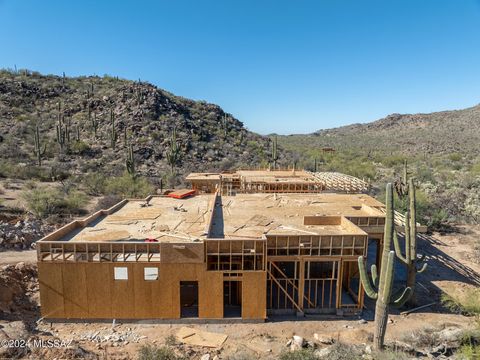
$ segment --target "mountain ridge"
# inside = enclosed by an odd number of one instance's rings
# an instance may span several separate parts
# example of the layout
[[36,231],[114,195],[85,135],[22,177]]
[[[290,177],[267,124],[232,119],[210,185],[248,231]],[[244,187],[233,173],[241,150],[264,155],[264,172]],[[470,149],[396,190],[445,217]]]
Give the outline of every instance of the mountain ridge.
[[440,111],[431,113],[403,114],[394,113],[380,119],[367,123],[356,123],[334,128],[318,130],[310,134],[290,135],[289,137],[306,138],[315,142],[311,146],[330,146],[342,148],[348,145],[342,143],[349,142],[351,147],[369,150],[378,148],[395,150],[407,154],[418,152],[431,153],[464,152],[480,151],[480,105],[476,105],[465,109]]
[[[44,167],[55,167],[70,169],[79,174],[100,169],[107,174],[118,175],[125,170],[126,145],[132,143],[139,173],[150,176],[159,176],[170,171],[166,156],[173,128],[175,128],[180,149],[180,159],[176,165],[179,175],[192,171],[226,170],[235,167],[251,167],[268,161],[270,138],[249,131],[243,123],[217,105],[188,99],[171,93],[147,82],[134,81],[108,76],[85,76],[69,77],[43,74],[26,70],[18,71],[0,70],[0,159],[16,164],[34,165],[36,159],[32,155],[34,148],[35,125],[39,124],[40,142],[45,146]],[[59,117],[69,126],[70,138],[76,138],[79,131],[79,139],[71,140],[64,150],[60,148],[56,131]],[[94,135],[92,118],[97,118],[98,136]],[[116,139],[115,149],[111,140],[115,133]],[[111,112],[115,118],[112,126]]]

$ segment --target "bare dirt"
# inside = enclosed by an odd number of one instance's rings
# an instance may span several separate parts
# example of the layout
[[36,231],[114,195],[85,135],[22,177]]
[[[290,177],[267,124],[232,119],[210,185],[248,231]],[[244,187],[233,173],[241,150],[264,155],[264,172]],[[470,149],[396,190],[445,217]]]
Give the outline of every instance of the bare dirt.
[[[36,278],[35,251],[29,251],[0,253],[0,288],[2,295],[0,299],[0,340],[14,338],[36,340],[36,345],[28,348],[15,347],[0,355],[30,358],[76,358],[125,359],[136,358],[139,348],[145,344],[162,345],[183,326],[189,326],[196,329],[225,334],[229,336],[220,349],[213,349],[177,344],[171,346],[189,358],[198,358],[208,353],[212,360],[216,354],[221,360],[233,355],[255,358],[277,358],[282,351],[288,350],[286,344],[293,335],[299,335],[323,348],[330,339],[350,344],[369,344],[373,333],[373,303],[366,301],[367,308],[360,318],[279,318],[263,323],[231,323],[217,322],[197,324],[179,324],[139,322],[131,323],[116,322],[114,328],[111,322],[82,323],[49,323],[40,319],[39,310],[38,286]],[[429,269],[418,277],[417,301],[419,305],[436,302],[436,304],[405,316],[395,312],[390,317],[387,333],[387,341],[403,341],[416,331],[428,328],[440,329],[445,327],[465,329],[473,326],[474,318],[452,313],[440,304],[440,294],[444,292],[454,295],[480,286],[480,264],[474,255],[480,227],[460,227],[460,233],[445,235],[422,236],[418,250],[428,255]],[[59,342],[57,347],[39,346],[39,340],[55,340]]]

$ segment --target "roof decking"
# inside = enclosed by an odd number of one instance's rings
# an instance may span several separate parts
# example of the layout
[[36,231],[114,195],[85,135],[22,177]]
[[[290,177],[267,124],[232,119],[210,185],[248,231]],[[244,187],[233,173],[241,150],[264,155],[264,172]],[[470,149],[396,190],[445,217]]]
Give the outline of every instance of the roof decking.
[[177,199],[164,196],[154,196],[144,200],[126,200],[108,210],[102,210],[82,220],[75,221],[44,238],[43,240],[79,243],[125,243],[150,241],[163,242],[198,242],[208,238],[243,239],[263,239],[268,235],[274,236],[289,235],[365,235],[364,231],[349,220],[361,226],[357,219],[384,218],[384,205],[366,194],[343,194],[321,193],[319,194],[238,194],[234,196],[217,196],[213,194],[202,194],[182,199]]
[[143,242],[147,239],[154,239],[160,242],[190,242],[206,236],[206,228],[210,221],[210,212],[214,195],[204,195],[181,199],[177,199],[164,196],[152,197],[148,202],[149,206],[145,206],[146,200],[129,200],[117,210],[109,214],[101,214],[84,226],[79,225],[57,240],[75,242],[103,242],[108,241],[117,242],[126,241],[130,242],[137,241]]
[[[344,221],[341,217],[384,217],[383,213],[375,207],[383,207],[382,204],[369,196],[361,194],[324,194],[238,194],[234,196],[223,196],[221,205],[216,205],[216,212],[223,211],[223,222],[213,224],[212,234],[217,235],[223,233],[224,238],[260,238],[265,235],[365,235],[364,231],[357,227]],[[313,224],[306,225],[306,217],[323,217],[324,221],[320,220]],[[222,231],[217,229],[222,226]]]

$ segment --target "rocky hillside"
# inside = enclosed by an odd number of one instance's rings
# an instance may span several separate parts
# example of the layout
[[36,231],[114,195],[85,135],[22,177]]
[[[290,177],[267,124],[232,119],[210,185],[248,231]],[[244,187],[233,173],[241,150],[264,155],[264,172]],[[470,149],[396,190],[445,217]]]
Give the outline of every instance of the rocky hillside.
[[393,114],[379,120],[365,124],[355,124],[342,127],[318,131],[309,135],[297,135],[291,136],[301,142],[310,143],[316,146],[332,146],[338,148],[349,147],[363,149],[367,151],[378,149],[404,153],[406,156],[418,153],[432,154],[457,152],[461,153],[478,152],[480,148],[480,105],[468,109],[438,112],[427,114]]
[[[51,172],[66,171],[75,174],[82,174],[94,171],[117,175],[125,171],[126,144],[132,143],[139,173],[154,177],[163,176],[170,171],[165,156],[171,140],[172,129],[176,127],[177,141],[181,153],[176,166],[180,174],[193,170],[202,171],[255,165],[267,161],[269,153],[269,139],[248,131],[239,120],[224,112],[219,106],[201,101],[194,101],[174,95],[146,82],[125,80],[108,76],[68,77],[45,75],[23,70],[18,72],[2,70],[0,76],[0,157],[3,165],[0,170],[5,170],[5,164],[33,168],[37,161],[34,151],[35,128],[38,123],[41,150],[45,150],[41,167]],[[60,119],[63,125],[61,132],[67,130],[67,139],[62,150],[56,129]]]

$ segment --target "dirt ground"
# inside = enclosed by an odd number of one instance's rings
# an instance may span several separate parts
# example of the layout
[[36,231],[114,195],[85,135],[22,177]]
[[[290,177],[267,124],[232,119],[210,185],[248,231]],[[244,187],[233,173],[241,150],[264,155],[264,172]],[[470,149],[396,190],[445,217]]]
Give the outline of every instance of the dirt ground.
[[[64,358],[92,356],[103,359],[129,359],[136,358],[139,347],[145,344],[164,344],[169,335],[174,335],[181,327],[186,326],[201,330],[225,334],[229,337],[220,349],[194,347],[176,344],[176,347],[190,358],[199,358],[207,353],[211,355],[211,360],[216,354],[221,360],[233,355],[238,357],[242,355],[260,359],[275,358],[283,351],[287,350],[286,344],[293,335],[300,335],[306,340],[315,341],[313,334],[317,334],[316,338],[330,338],[352,344],[368,344],[373,334],[373,302],[366,302],[367,308],[362,315],[352,318],[309,318],[276,318],[263,323],[236,323],[214,322],[198,324],[138,323],[122,323],[117,321],[112,331],[112,322],[94,323],[51,323],[43,321],[28,323],[27,330],[31,336],[47,339],[55,338],[68,342],[74,339],[76,346],[75,351],[57,348],[36,348],[24,356],[32,358]],[[453,296],[463,292],[468,288],[478,288],[480,284],[480,265],[474,249],[480,238],[480,227],[461,226],[458,233],[447,235],[435,234],[431,236],[422,235],[419,245],[419,252],[427,255],[429,267],[426,272],[418,276],[417,303],[421,305],[435,302],[434,305],[404,316],[394,312],[390,317],[387,333],[387,341],[402,340],[413,332],[427,327],[434,328],[450,327],[467,328],[472,326],[473,318],[451,313],[439,303],[440,295],[443,291]],[[35,250],[0,253],[0,268],[23,261],[26,265],[35,263]],[[97,342],[98,338],[114,337],[124,337],[124,341],[111,341]],[[0,320],[0,332],[14,318]],[[38,302],[38,294],[32,297]],[[36,309],[36,318],[40,317]],[[17,321],[22,314],[17,314]]]

